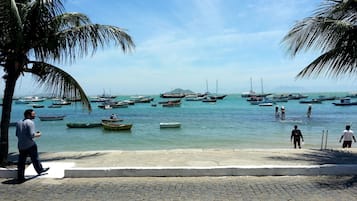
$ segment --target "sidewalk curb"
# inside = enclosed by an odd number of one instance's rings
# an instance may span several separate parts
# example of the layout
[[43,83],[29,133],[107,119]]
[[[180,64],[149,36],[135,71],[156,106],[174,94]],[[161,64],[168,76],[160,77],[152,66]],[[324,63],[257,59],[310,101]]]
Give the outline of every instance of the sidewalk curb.
[[[271,165],[245,166],[227,166],[205,167],[111,167],[89,168],[68,168],[64,169],[64,178],[84,178],[107,177],[189,177],[212,176],[317,176],[321,175],[332,176],[346,176],[357,175],[357,164],[325,164],[323,165],[306,165],[302,166],[294,165],[285,166]],[[0,178],[17,178],[17,168],[0,168]]]
[[73,168],[65,169],[64,178],[83,178],[106,177],[187,177],[210,176],[299,176],[317,176],[321,175],[338,176],[342,176],[357,175],[357,165],[353,164],[327,164],[323,165],[290,166],[262,165],[264,166],[228,166],[206,167],[113,167],[91,168]]
[[17,176],[17,168],[0,168],[0,178],[16,178]]

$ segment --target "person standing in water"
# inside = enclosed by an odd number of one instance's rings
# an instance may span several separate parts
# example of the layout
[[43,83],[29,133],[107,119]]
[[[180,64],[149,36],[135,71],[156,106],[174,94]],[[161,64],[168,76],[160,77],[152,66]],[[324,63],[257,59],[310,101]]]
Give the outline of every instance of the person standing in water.
[[283,106],[281,106],[281,120],[285,120],[285,107]]
[[310,103],[308,106],[307,113],[307,117],[310,118],[312,113],[312,106]]
[[279,118],[280,115],[279,110],[279,106],[276,106],[275,109],[275,117],[278,118]]
[[294,128],[291,133],[291,141],[293,141],[295,150],[298,144],[299,149],[301,149],[301,144],[300,140],[302,140],[303,143],[304,141],[303,136],[300,129],[299,130],[297,125],[295,125]]
[[343,135],[341,137],[339,141],[341,144],[342,139],[344,139],[343,143],[342,148],[351,148],[352,142],[353,139],[355,143],[356,141],[356,140],[353,134],[353,130],[352,132],[351,127],[350,125],[346,125],[344,132],[343,130]]

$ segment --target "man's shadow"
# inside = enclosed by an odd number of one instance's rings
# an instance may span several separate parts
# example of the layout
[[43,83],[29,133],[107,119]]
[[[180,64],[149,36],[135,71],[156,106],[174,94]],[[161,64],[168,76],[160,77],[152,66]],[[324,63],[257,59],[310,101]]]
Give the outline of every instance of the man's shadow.
[[16,179],[12,178],[8,180],[2,182],[2,184],[6,184],[11,185],[21,184],[36,178],[42,175],[45,175],[43,174],[39,175],[29,176],[24,179],[25,180],[20,181]]
[[[43,174],[36,175],[26,176],[24,180],[20,181],[16,179],[18,178],[11,178],[0,183],[4,184],[13,185],[17,184],[21,184],[36,178],[40,176],[48,174],[49,173],[41,173]],[[15,153],[9,153],[8,158],[8,164],[11,165],[17,165],[17,161],[18,155]],[[26,160],[26,164],[27,166],[31,164],[31,162],[30,160]]]

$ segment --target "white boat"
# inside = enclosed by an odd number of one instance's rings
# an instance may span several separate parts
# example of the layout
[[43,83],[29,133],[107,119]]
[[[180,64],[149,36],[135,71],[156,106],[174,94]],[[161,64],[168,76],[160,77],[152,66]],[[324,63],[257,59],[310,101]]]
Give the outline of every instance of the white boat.
[[33,97],[31,96],[27,97],[24,97],[15,101],[16,104],[27,104],[37,102],[42,102],[46,100],[45,98],[41,98],[36,96]]
[[65,105],[70,105],[71,103],[71,102],[61,99],[62,100],[55,101],[51,104],[54,105],[62,105],[60,106]]
[[271,102],[267,102],[265,103],[260,103],[257,105],[262,106],[273,106],[273,103]]
[[160,128],[179,128],[181,127],[181,123],[179,122],[163,122],[161,123],[160,124]]
[[104,108],[103,109],[107,110],[112,109],[111,105],[104,105]]

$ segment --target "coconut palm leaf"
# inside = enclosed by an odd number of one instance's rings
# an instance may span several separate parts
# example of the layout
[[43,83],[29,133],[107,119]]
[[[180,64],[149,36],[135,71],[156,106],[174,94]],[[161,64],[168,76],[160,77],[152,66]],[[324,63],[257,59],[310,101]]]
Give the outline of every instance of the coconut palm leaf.
[[338,77],[342,75],[350,76],[351,74],[356,75],[357,70],[355,70],[357,61],[357,0],[326,0],[315,12],[315,16],[306,18],[296,24],[281,41],[288,46],[286,46],[288,52],[294,57],[301,51],[314,50],[319,50],[322,54],[310,64],[303,69],[297,76],[298,78],[305,77],[319,76],[330,77]]
[[0,164],[6,162],[9,148],[8,135],[9,124],[11,117],[12,100],[18,78],[23,74],[28,73],[35,75],[40,85],[45,87],[53,93],[57,95],[76,98],[80,97],[84,107],[90,111],[91,107],[88,99],[83,90],[75,79],[67,73],[50,63],[73,62],[77,59],[95,53],[98,48],[110,45],[114,45],[121,48],[124,53],[132,50],[135,46],[129,35],[122,29],[114,26],[93,24],[85,14],[75,13],[65,13],[62,0],[0,0],[0,64],[4,69],[4,74],[2,77],[5,82],[0,129]]
[[[323,54],[316,59],[310,64],[298,73],[297,77],[304,77],[308,78],[320,76],[327,77],[338,78],[338,76],[343,74],[350,76],[357,73],[357,68],[355,68],[357,65],[357,60],[350,59],[355,52],[348,51],[348,48],[341,48],[339,49],[335,49]],[[336,66],[333,68],[327,68],[330,66]]]
[[[122,51],[125,52],[131,51],[135,46],[129,35],[122,29],[114,26],[94,24],[86,24],[80,26],[70,27],[61,31],[56,34],[56,39],[52,44],[56,41],[56,49],[50,53],[56,53],[50,56],[54,58],[61,61],[65,60],[71,63],[79,56],[82,57],[88,55],[90,51],[92,56],[99,47],[103,47],[111,45],[117,46],[121,47]],[[80,55],[77,53],[80,52]]]
[[77,81],[69,74],[57,67],[46,63],[40,62],[32,62],[32,68],[27,68],[24,72],[30,73],[36,77],[40,87],[44,87],[54,95],[58,97],[76,98],[80,98],[81,101],[84,107],[91,111],[91,107],[90,102],[84,91]]

